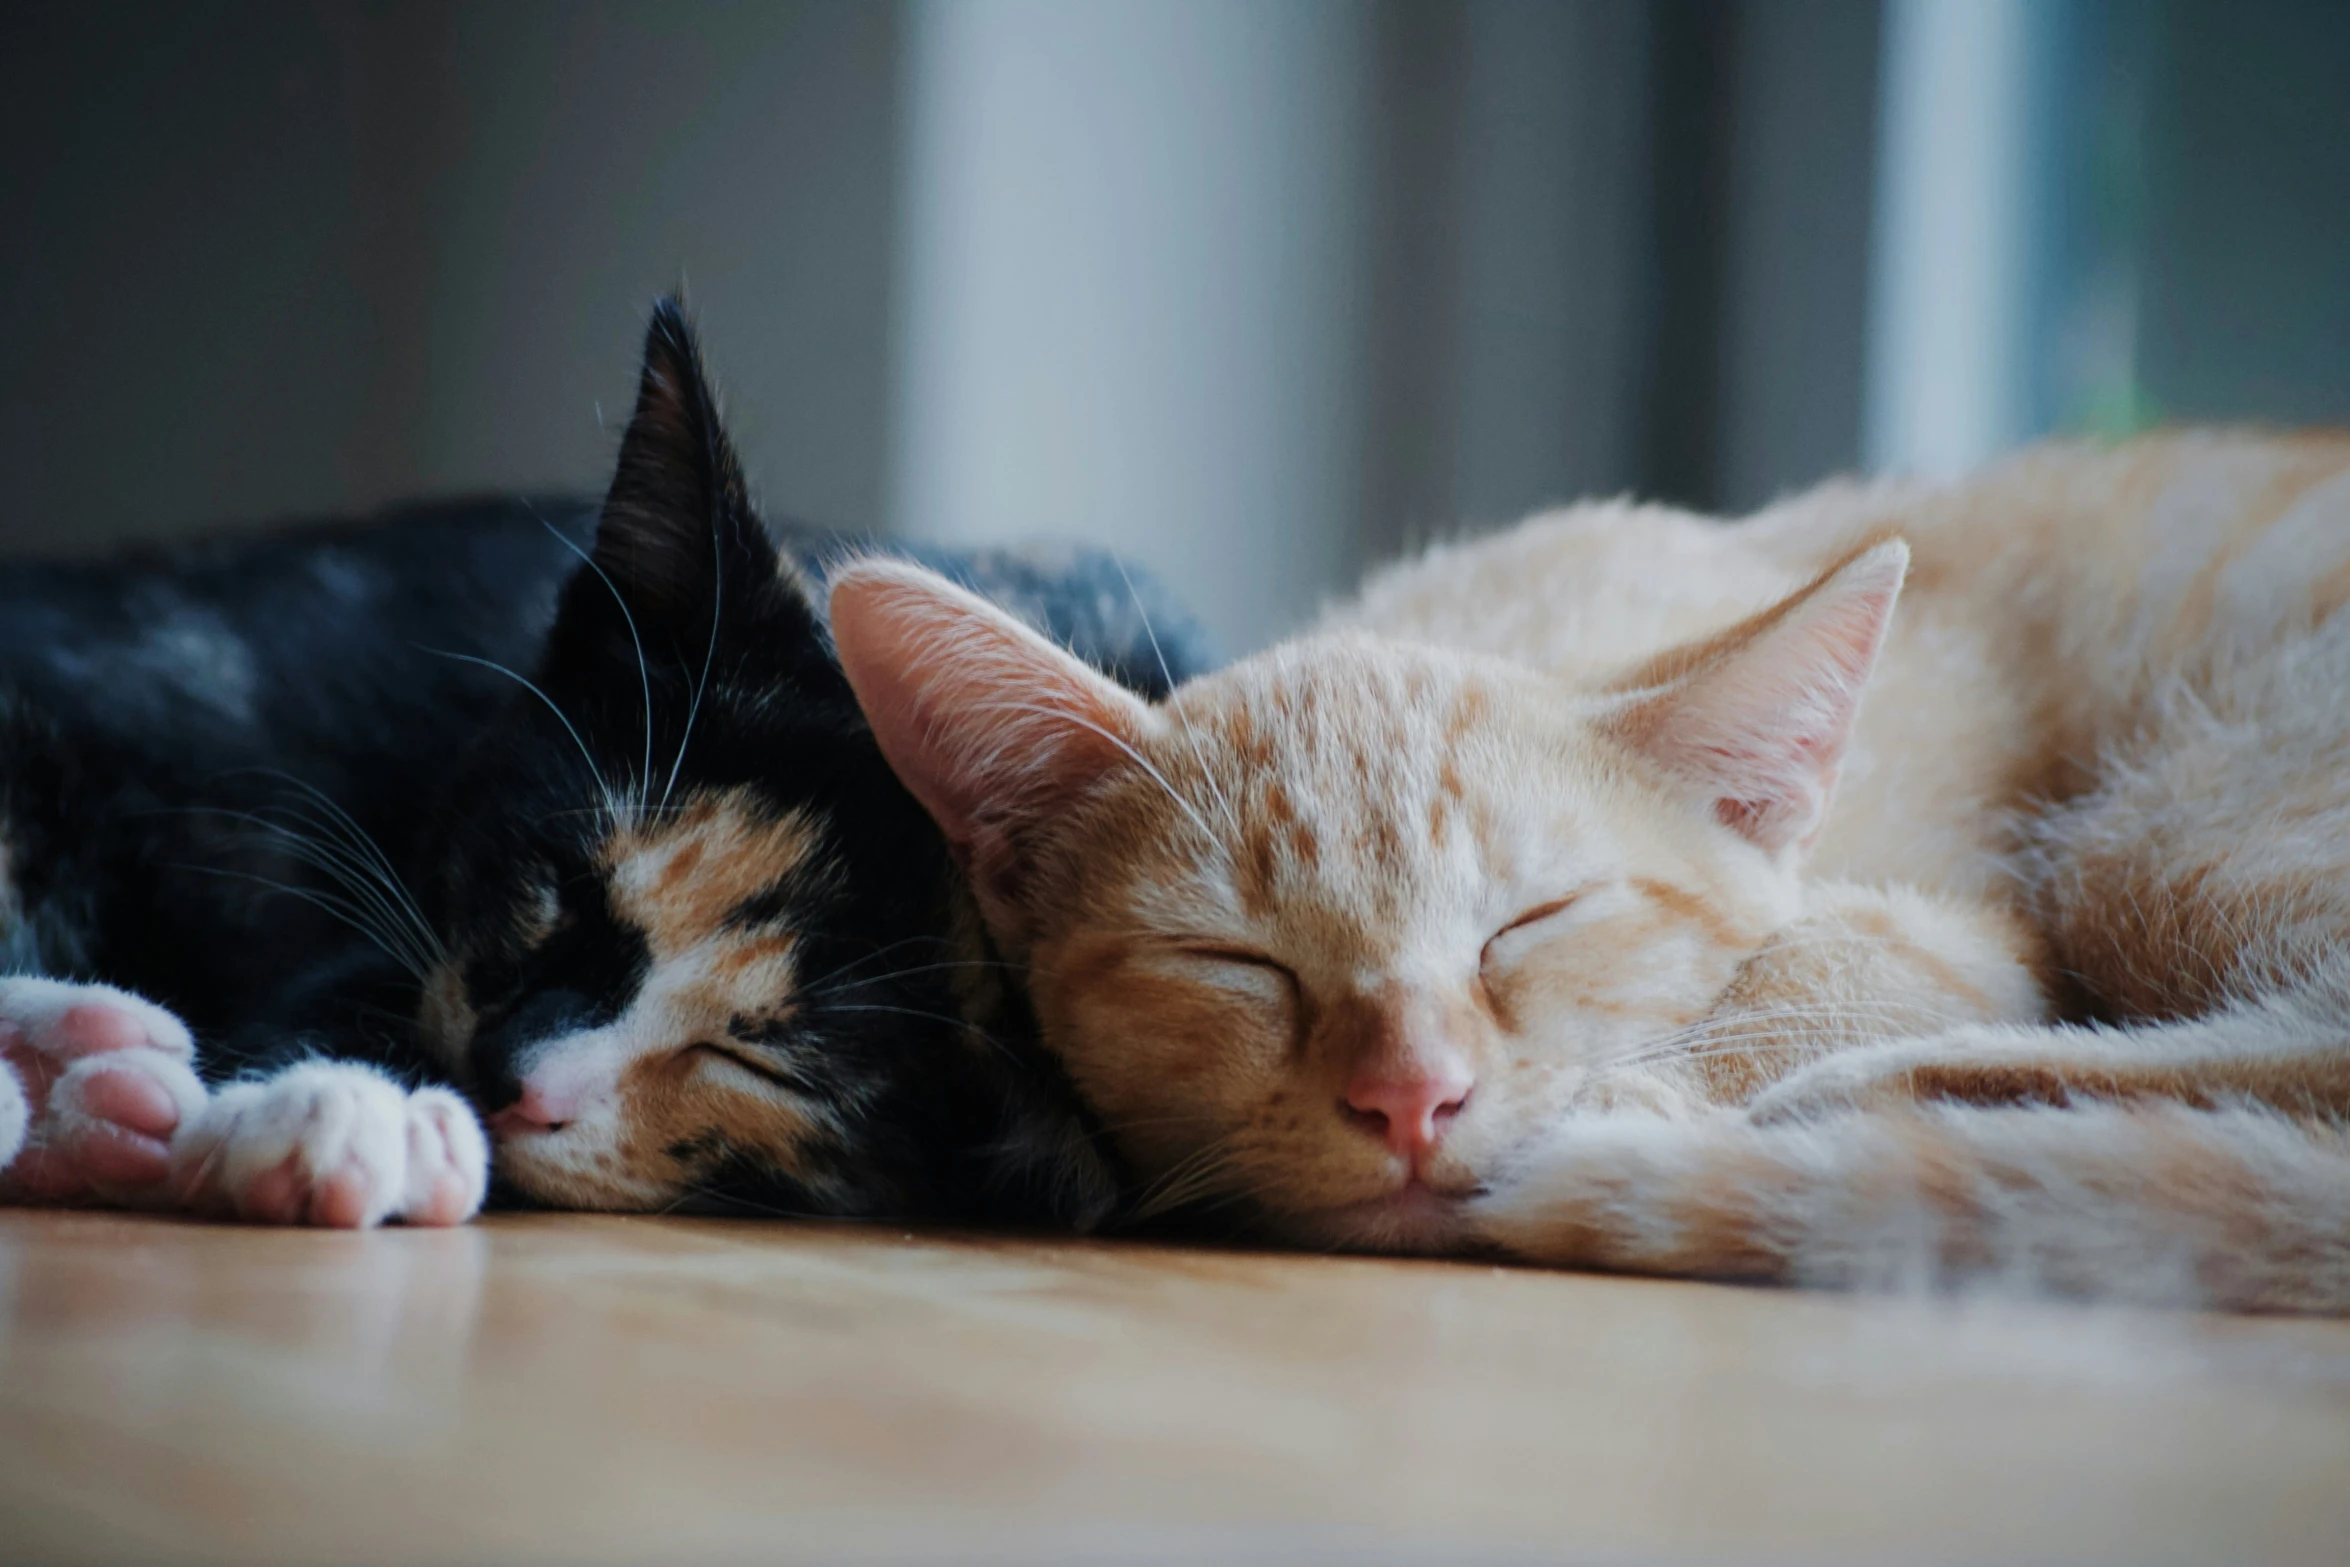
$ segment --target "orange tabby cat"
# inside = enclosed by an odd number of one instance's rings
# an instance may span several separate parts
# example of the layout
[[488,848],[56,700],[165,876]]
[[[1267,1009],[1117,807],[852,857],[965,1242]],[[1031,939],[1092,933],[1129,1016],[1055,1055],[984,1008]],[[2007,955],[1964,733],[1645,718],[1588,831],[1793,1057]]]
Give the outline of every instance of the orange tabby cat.
[[1699,1275],[1838,1284],[2001,1277],[2077,1293],[2270,1309],[2350,1310],[2350,440],[2199,434],[2109,451],[2047,447],[1959,485],[1831,485],[1729,526],[1655,508],[1583,506],[1389,570],[1325,628],[1145,705],[979,601],[914,568],[874,561],[839,580],[833,618],[843,662],[893,765],[954,841],[999,941],[1030,966],[1045,1034],[1140,1183],[1139,1211],[1235,1204],[1294,1240]]

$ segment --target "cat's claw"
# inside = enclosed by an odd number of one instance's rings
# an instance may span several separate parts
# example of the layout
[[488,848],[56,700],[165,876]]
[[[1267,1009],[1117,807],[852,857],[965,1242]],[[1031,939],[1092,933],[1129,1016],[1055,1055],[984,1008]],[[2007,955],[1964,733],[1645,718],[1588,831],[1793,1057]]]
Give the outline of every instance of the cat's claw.
[[114,987],[25,976],[0,978],[0,1054],[15,1092],[13,1105],[0,1106],[0,1135],[15,1108],[21,1108],[20,1153],[12,1162],[0,1156],[0,1195],[12,1200],[152,1202],[163,1197],[169,1145],[181,1126],[200,1112],[206,1096],[192,1069],[193,1042],[183,1023],[160,1007]]
[[321,1061],[293,1066],[268,1079],[231,1084],[218,1090],[200,1118],[172,1148],[172,1187],[190,1209],[269,1223],[364,1229],[395,1219],[422,1225],[458,1225],[478,1211],[487,1188],[488,1147],[478,1121],[460,1098],[443,1088],[406,1090],[371,1068],[356,1063]]

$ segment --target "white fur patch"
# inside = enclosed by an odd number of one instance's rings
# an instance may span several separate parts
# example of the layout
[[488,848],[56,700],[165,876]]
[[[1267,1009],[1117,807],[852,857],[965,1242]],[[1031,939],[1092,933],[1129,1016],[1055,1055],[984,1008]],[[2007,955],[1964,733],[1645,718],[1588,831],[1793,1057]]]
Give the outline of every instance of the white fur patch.
[[365,1229],[397,1217],[442,1224],[460,1222],[477,1212],[487,1187],[487,1142],[469,1107],[443,1088],[407,1091],[371,1067],[352,1062],[316,1061],[293,1066],[268,1079],[230,1084],[217,1092],[200,1117],[184,1125],[172,1148],[173,1187],[192,1208],[265,1222],[330,1223]]
[[24,1144],[30,1113],[30,1109],[21,1083],[14,1069],[4,1061],[0,1061],[0,1171],[5,1171]]
[[[80,1057],[52,1084],[35,1137],[50,1152],[73,1149],[89,1139],[113,1135],[113,1123],[89,1108],[90,1089],[97,1078],[107,1075],[136,1074],[163,1090],[177,1106],[183,1130],[203,1115],[208,1095],[185,1058],[165,1050],[137,1047]],[[162,1197],[167,1189],[126,1188],[86,1175],[89,1193],[110,1201],[146,1207]]]
[[193,1041],[186,1027],[167,1010],[116,987],[20,975],[0,979],[0,1043],[48,1063],[36,1074],[37,1106],[14,1067],[0,1063],[0,1169],[7,1169],[27,1147],[40,1154],[40,1170],[18,1172],[26,1181],[17,1191],[47,1200],[96,1198],[127,1204],[147,1204],[162,1195],[150,1186],[127,1186],[97,1178],[81,1156],[84,1147],[117,1138],[119,1127],[89,1107],[90,1088],[101,1076],[139,1076],[156,1086],[177,1107],[182,1126],[200,1111],[206,1096],[192,1069]]
[[145,1046],[185,1061],[193,1058],[193,1039],[182,1022],[165,1009],[117,987],[22,975],[0,978],[0,1023],[13,1024],[22,1032],[24,1045],[54,1060],[68,1061],[87,1053],[92,1045],[69,1026],[68,1014],[85,1007],[101,1007],[127,1016],[143,1036]]

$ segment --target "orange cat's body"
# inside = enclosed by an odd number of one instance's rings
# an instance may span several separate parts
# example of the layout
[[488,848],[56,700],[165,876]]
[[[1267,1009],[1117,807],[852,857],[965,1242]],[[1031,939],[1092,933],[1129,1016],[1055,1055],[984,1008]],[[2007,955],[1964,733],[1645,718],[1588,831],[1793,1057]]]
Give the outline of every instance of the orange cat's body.
[[2087,788],[2096,760],[2190,693],[2227,705],[2231,681],[2275,675],[2274,662],[2350,601],[2350,436],[2266,438],[2191,433],[2114,448],[2043,447],[1958,486],[1829,484],[1732,525],[1660,508],[1601,505],[1548,514],[1492,538],[1436,551],[1378,576],[1333,620],[1401,638],[1496,654],[1597,686],[1665,651],[1708,636],[1785,597],[1870,540],[1897,535],[1912,549],[1911,566],[1810,872],[1974,894],[2001,888],[2018,813]]
[[1511,1252],[1534,1260],[1817,1282],[1999,1273],[2087,1293],[2307,1310],[2350,1303],[2350,441],[2190,434],[2108,452],[2048,447],[1957,486],[1829,486],[1729,526],[1650,508],[1583,506],[1389,570],[1327,628],[1144,707],[906,568],[870,567],[835,598],[842,655],[892,762],[958,842],[999,938],[1031,963],[1045,1032],[1157,1203],[1242,1198],[1278,1232],[1326,1244]]

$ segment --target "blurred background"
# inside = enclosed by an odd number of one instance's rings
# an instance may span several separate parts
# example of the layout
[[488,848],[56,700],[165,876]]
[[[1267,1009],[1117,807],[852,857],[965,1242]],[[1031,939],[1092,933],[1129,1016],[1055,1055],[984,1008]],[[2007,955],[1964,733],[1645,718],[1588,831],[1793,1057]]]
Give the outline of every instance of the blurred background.
[[1624,492],[1738,510],[1843,469],[1955,471],[2046,431],[2115,433],[2183,419],[2350,420],[2350,4],[2246,0],[825,0],[769,4],[89,0],[0,11],[0,547],[53,552],[462,490],[600,487],[628,406],[644,307],[685,283],[751,473],[772,515],[943,540],[1088,537],[1160,572],[1235,652],[1280,634],[1384,554],[1582,494]]

